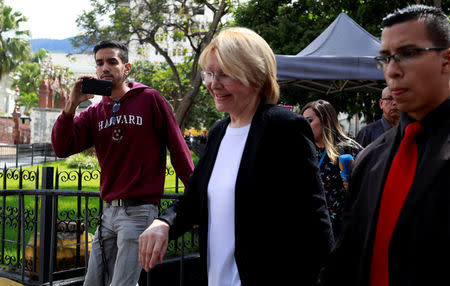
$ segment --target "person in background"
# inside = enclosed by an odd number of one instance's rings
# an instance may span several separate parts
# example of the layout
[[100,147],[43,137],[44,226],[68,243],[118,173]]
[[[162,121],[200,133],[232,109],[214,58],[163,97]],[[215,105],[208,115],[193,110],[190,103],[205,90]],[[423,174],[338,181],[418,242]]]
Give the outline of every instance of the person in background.
[[318,170],[313,140],[313,133],[307,121],[299,115],[276,105],[279,95],[279,87],[276,81],[276,64],[274,54],[265,40],[253,31],[245,28],[235,27],[222,30],[204,50],[200,58],[201,76],[219,111],[228,113],[228,117],[215,124],[210,130],[205,152],[196,167],[184,195],[162,216],[154,221],[140,237],[140,263],[147,272],[163,259],[169,238],[177,237],[194,225],[199,224],[201,268],[209,285],[221,286],[242,285],[287,285],[298,284],[311,285],[316,282],[320,268],[334,242],[324,195]]
[[206,144],[207,142],[208,135],[206,130],[202,130],[201,135],[199,139],[199,142],[202,144]]
[[391,128],[399,123],[400,119],[400,112],[394,99],[389,88],[390,87],[385,87],[382,92],[382,96],[379,100],[379,105],[383,112],[382,118],[363,127],[358,133],[356,140],[361,146],[365,147],[375,140],[385,132]]
[[361,152],[354,163],[350,182],[348,202],[345,212],[344,230],[328,265],[325,277],[326,285],[367,286],[397,286],[450,285],[450,261],[448,257],[450,250],[449,196],[450,192],[450,100],[449,95],[450,63],[450,24],[447,15],[439,8],[420,5],[413,5],[396,11],[384,18],[381,24],[382,29],[380,55],[376,58],[377,66],[383,70],[386,81],[401,113],[400,123],[385,133]]
[[184,138],[187,145],[189,149],[192,149],[194,140],[194,138],[191,131],[189,131],[188,134],[185,134]]
[[301,110],[301,114],[310,122],[314,135],[315,145],[319,163],[318,163],[323,184],[334,233],[335,239],[339,236],[341,225],[343,205],[346,191],[347,181],[343,181],[339,164],[339,158],[341,155],[348,154],[355,158],[362,148],[359,144],[345,134],[341,128],[335,108],[328,101],[322,100],[317,100],[306,104]]
[[67,103],[62,113],[55,122],[52,133],[52,144],[57,157],[66,157],[94,146],[101,170],[100,196],[106,203],[100,223],[94,238],[84,285],[111,285],[115,286],[136,285],[142,269],[138,261],[138,237],[158,214],[158,206],[163,193],[166,164],[166,148],[170,150],[171,162],[177,174],[186,186],[193,169],[191,156],[169,105],[157,91],[139,83],[125,81],[132,65],[128,61],[128,48],[118,41],[102,41],[93,48],[98,78],[112,81],[113,85],[110,97],[104,96],[100,102],[75,115],[76,109],[81,102],[94,96],[81,93],[82,80],[87,77],[80,77],[75,83]]

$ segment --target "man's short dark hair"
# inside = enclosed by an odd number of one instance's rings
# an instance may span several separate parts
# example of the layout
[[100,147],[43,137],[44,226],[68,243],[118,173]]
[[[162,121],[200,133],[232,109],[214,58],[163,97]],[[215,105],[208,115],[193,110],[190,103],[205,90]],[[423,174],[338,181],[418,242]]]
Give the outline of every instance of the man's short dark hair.
[[419,5],[412,5],[402,9],[398,9],[394,12],[386,16],[382,21],[381,26],[383,29],[394,25],[412,20],[417,20],[425,22],[425,27],[428,38],[433,42],[433,45],[441,47],[450,47],[450,24],[447,16],[440,8],[417,4]]
[[128,63],[128,49],[126,45],[120,42],[113,40],[103,40],[96,44],[96,45],[93,50],[95,56],[98,50],[105,48],[115,48],[119,50],[119,57],[122,61],[124,63]]

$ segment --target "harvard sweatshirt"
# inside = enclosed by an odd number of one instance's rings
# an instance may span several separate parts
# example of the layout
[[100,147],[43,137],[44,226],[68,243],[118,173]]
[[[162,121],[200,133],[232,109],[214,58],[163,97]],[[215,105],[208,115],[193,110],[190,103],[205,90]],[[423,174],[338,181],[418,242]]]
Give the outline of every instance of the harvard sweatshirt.
[[131,89],[118,100],[120,106],[115,115],[116,120],[111,119],[114,100],[104,96],[100,102],[90,106],[82,112],[74,116],[62,113],[55,122],[52,132],[52,145],[56,155],[64,158],[94,146],[101,170],[100,190],[102,199],[107,202],[116,199],[139,199],[158,204],[163,193],[166,167],[166,146],[170,153],[171,161],[176,173],[186,186],[189,177],[193,170],[193,165],[190,153],[181,133],[171,108],[164,98],[155,90],[137,82],[131,82],[127,84]]

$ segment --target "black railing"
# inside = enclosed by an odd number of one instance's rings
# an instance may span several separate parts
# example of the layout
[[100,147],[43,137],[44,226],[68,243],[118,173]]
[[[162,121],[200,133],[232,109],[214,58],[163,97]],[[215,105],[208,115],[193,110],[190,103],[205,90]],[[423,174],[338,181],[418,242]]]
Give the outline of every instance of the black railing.
[[10,168],[14,167],[17,168],[20,166],[32,166],[36,164],[40,164],[48,162],[58,160],[52,148],[51,144],[47,143],[36,143],[34,144],[26,144],[4,145],[0,145],[0,166],[3,167],[4,166]]
[[[103,210],[103,202],[99,199],[99,191],[83,191],[83,182],[98,178],[100,172],[96,170],[88,171],[82,170],[67,172],[60,172],[51,167],[43,167],[42,170],[4,169],[0,173],[0,177],[3,181],[3,188],[0,192],[0,276],[20,282],[25,285],[60,285],[62,280],[65,285],[77,285],[83,281],[89,254],[90,242],[97,227]],[[166,256],[166,261],[180,260],[179,269],[180,285],[183,285],[184,258],[187,253],[196,253],[198,249],[198,235],[196,230],[192,230],[176,241],[171,241]],[[163,197],[160,211],[168,206],[180,195],[178,183],[173,194],[168,194]],[[77,181],[77,190],[66,190],[60,189],[60,184],[68,181]],[[32,189],[23,189],[25,181],[34,185]],[[12,182],[17,187],[13,189],[7,187]],[[172,174],[172,170],[168,169],[166,174]],[[41,188],[39,189],[39,179],[41,179]]]

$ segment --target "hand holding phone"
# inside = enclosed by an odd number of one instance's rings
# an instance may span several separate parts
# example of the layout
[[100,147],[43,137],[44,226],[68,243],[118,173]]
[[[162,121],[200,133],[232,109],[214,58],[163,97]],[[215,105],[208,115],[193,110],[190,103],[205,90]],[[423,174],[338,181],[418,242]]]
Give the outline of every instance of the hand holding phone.
[[112,81],[107,80],[103,80],[91,78],[83,78],[81,92],[85,94],[91,94],[107,96],[111,96],[112,86]]

